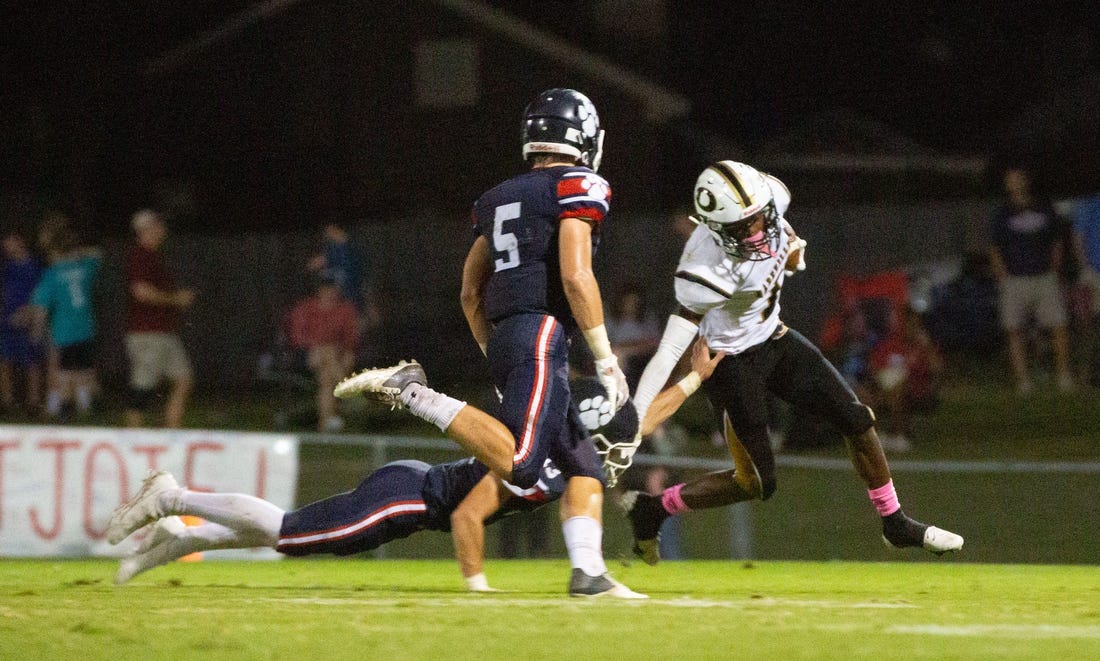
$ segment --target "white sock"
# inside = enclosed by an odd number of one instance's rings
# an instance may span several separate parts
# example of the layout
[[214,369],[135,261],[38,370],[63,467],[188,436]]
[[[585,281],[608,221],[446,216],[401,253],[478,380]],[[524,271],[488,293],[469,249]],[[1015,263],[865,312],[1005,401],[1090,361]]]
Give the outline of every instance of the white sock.
[[248,546],[273,546],[277,543],[284,514],[284,510],[267,501],[246,494],[230,493],[207,493],[180,489],[165,492],[158,497],[158,504],[164,514],[183,514],[195,516],[248,536],[251,542]]
[[60,414],[62,406],[62,397],[60,391],[56,390],[50,390],[47,395],[46,407],[46,411],[49,416],[54,417],[58,416]]
[[563,522],[562,529],[572,568],[579,568],[586,574],[590,576],[600,576],[608,571],[602,555],[602,525],[593,518],[585,516],[574,516]]
[[418,383],[411,383],[398,395],[401,402],[406,405],[411,413],[435,425],[445,432],[461,409],[466,406],[466,402],[457,400]]
[[122,559],[114,581],[118,584],[125,583],[135,576],[193,553],[221,549],[250,548],[274,545],[266,544],[261,538],[264,536],[255,531],[243,532],[234,530],[216,523],[205,523],[198,526],[187,528],[172,538],[145,551]]
[[274,548],[276,542],[270,542],[265,535],[255,530],[247,531],[235,530],[217,523],[208,522],[197,526],[189,527],[176,538],[184,555],[195,552],[225,549],[234,549],[267,547]]
[[75,395],[77,410],[83,413],[89,411],[92,399],[91,390],[86,386],[81,386],[76,388]]

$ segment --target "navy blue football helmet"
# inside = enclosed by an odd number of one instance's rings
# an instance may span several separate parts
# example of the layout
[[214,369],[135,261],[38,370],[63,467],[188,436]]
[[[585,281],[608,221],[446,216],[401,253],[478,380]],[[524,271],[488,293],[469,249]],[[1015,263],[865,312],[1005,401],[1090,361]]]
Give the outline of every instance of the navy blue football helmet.
[[601,160],[604,132],[600,129],[597,111],[591,101],[583,94],[572,89],[554,88],[541,93],[525,109],[522,127],[523,155],[525,159],[536,153],[556,153],[569,155],[585,166],[597,171]]

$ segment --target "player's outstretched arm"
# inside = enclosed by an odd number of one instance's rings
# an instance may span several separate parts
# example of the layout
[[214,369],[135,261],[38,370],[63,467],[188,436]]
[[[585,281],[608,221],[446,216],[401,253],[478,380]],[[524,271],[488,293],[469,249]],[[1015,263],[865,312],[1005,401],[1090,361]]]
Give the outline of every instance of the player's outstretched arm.
[[679,409],[691,394],[697,390],[701,383],[710,377],[718,363],[726,356],[725,352],[718,352],[712,357],[708,346],[704,338],[699,337],[692,346],[691,363],[691,372],[674,385],[665,389],[655,398],[647,411],[640,427],[640,433],[644,436],[652,433],[655,428]]
[[701,316],[681,307],[677,314],[670,315],[656,353],[648,362],[638,385],[634,401],[639,416],[644,420],[647,412],[656,397],[663,389],[681,357],[696,336]]
[[483,572],[485,527],[484,521],[499,509],[507,496],[498,478],[491,473],[482,478],[455,509],[450,516],[456,558],[469,589],[478,592],[494,591],[489,586]]
[[482,291],[492,272],[492,264],[487,239],[480,235],[472,246],[464,263],[460,298],[463,311],[475,340],[484,354],[491,331],[490,325],[485,316],[482,306]]

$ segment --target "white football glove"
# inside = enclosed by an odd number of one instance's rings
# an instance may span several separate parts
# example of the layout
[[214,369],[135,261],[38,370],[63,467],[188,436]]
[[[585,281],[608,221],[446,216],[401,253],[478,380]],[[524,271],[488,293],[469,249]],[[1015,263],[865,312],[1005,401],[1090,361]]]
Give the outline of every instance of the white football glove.
[[619,366],[617,357],[613,355],[595,361],[596,375],[607,394],[607,398],[614,403],[614,411],[617,412],[626,402],[629,397],[629,388],[627,384],[625,375]]
[[798,271],[802,271],[806,269],[805,255],[807,243],[805,239],[797,238],[791,242],[790,253],[798,252],[798,261],[794,270],[785,270],[785,275],[793,275]]

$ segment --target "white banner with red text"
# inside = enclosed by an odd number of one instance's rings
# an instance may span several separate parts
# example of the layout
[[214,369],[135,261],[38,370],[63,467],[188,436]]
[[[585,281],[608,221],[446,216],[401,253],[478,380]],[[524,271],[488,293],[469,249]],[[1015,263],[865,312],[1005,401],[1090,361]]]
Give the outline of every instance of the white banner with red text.
[[[141,533],[113,547],[105,539],[107,523],[114,508],[134,495],[150,470],[169,470],[184,487],[197,491],[245,493],[263,498],[288,511],[294,506],[298,468],[298,439],[295,435],[191,430],[128,429],[0,425],[0,557],[46,557],[121,556],[133,549]],[[257,559],[279,557],[273,550],[259,551],[218,551],[207,556]]]

